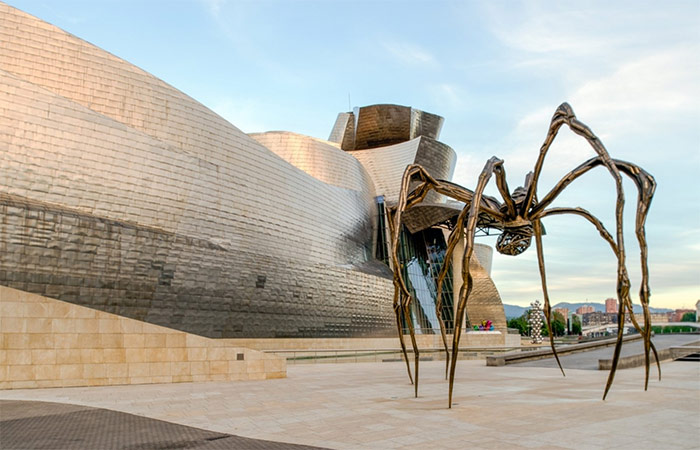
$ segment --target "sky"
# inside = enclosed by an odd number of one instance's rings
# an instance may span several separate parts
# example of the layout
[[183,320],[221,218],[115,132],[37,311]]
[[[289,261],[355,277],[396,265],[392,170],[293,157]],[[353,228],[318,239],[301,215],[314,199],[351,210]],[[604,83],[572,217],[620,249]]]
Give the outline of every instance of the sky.
[[[523,183],[526,173],[532,170],[556,107],[569,101],[579,119],[597,134],[613,158],[634,162],[655,176],[658,185],[647,223],[652,307],[693,309],[700,292],[700,1],[487,1],[373,1],[81,0],[4,0],[13,5],[135,64],[198,100],[246,132],[285,130],[327,139],[337,114],[355,107],[381,103],[406,105],[446,117],[440,140],[458,152],[454,181],[472,190],[487,159],[494,155],[503,159],[511,190]],[[545,219],[544,253],[551,302],[602,302],[616,293],[616,261],[609,247],[590,224],[579,217],[558,216]],[[542,297],[535,247],[516,257],[494,254],[492,276],[504,302],[524,306]],[[614,232],[615,186],[611,176],[600,168],[574,182],[553,206],[585,207]],[[582,138],[562,128],[546,160],[537,193],[541,199],[569,170],[596,154]],[[634,233],[636,194],[634,185],[626,180],[625,239],[634,302],[640,281],[639,250]],[[485,192],[500,197],[493,182]],[[494,245],[494,237],[483,237],[478,242]]]

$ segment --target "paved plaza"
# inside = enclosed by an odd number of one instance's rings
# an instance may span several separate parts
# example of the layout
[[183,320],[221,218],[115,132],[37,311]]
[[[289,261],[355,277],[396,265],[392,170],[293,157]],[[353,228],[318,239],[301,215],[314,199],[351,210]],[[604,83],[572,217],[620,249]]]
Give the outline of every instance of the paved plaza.
[[0,400],[0,448],[16,450],[54,450],[59,449],[82,450],[144,450],[167,449],[226,450],[234,449],[249,450],[311,450],[319,448],[247,438],[209,431],[121,412],[98,408],[66,404],[30,401]]
[[0,399],[44,401],[103,408],[215,432],[249,438],[338,449],[445,448],[650,448],[696,448],[700,438],[700,364],[693,362],[667,362],[662,364],[663,378],[650,380],[649,391],[643,392],[643,368],[620,370],[606,402],[601,400],[607,371],[568,369],[564,378],[557,369],[521,366],[487,367],[483,360],[458,361],[454,408],[447,410],[447,390],[443,361],[421,362],[420,396],[415,399],[402,362],[378,363],[293,365],[288,368],[288,378],[268,381],[218,382],[0,391]]

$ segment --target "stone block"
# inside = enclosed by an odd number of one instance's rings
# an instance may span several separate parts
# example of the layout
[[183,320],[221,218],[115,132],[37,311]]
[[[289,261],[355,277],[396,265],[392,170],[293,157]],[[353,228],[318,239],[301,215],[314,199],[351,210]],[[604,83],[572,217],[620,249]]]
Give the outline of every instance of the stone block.
[[186,361],[188,357],[187,349],[183,348],[171,348],[169,347],[165,349],[167,353],[167,361]]
[[176,376],[191,375],[191,363],[187,362],[171,362],[171,372],[172,376]]
[[207,360],[207,348],[186,348],[187,356],[187,361],[202,361]]
[[227,360],[226,349],[221,347],[211,348],[211,347],[207,349],[207,359],[210,361],[222,361]]
[[22,321],[25,326],[25,332],[30,333],[38,333],[47,334],[52,332],[52,319],[43,317],[39,318],[31,318],[31,320],[24,320]]
[[96,333],[77,333],[77,347],[81,349],[90,349],[94,348],[96,344],[100,342],[100,336]]
[[48,364],[52,365],[57,363],[56,350],[54,349],[36,349],[31,351],[31,364],[40,365],[44,365]]
[[106,378],[107,374],[106,369],[104,364],[83,364],[83,377],[90,382],[93,380],[98,379]]
[[185,333],[179,333],[173,334],[171,333],[166,335],[166,348],[184,348],[186,345],[186,340]]
[[[76,380],[83,380],[84,379],[83,372],[83,364],[59,364],[60,378],[63,380],[68,380],[65,382],[76,382]],[[77,384],[72,385],[80,385],[80,382],[78,381]]]
[[172,381],[176,383],[183,382],[190,382],[194,381],[192,375],[173,375],[172,380]]
[[28,347],[32,349],[48,349],[53,348],[53,334],[45,334],[35,333],[33,334],[28,334]]
[[141,334],[129,333],[123,335],[123,346],[128,349],[131,348],[145,348],[145,336]]
[[166,334],[154,334],[150,333],[145,335],[144,347],[158,348],[162,348],[166,347]]
[[6,353],[6,363],[10,365],[27,365],[31,364],[32,360],[31,350],[27,349],[10,349],[5,351]]
[[[197,361],[195,362],[191,362],[191,374],[198,376],[206,376],[210,371],[209,367],[210,363],[209,361]],[[202,381],[204,380],[199,380]]]
[[19,318],[3,316],[0,320],[0,329],[4,333],[27,333],[28,331],[27,327],[28,321]]
[[123,336],[121,333],[102,333],[101,331],[99,341],[95,346],[102,349],[111,349],[120,348],[124,347]]
[[75,319],[67,318],[66,319],[64,314],[62,317],[57,318],[53,318],[52,323],[52,333],[77,333]]
[[121,324],[119,319],[115,318],[111,318],[105,319],[101,318],[97,319],[98,323],[98,331],[101,333],[109,333],[114,334],[121,333]]
[[252,361],[248,361],[246,367],[246,373],[251,374],[264,373],[265,369],[264,361],[262,360],[254,360]]
[[77,364],[81,362],[81,353],[80,349],[74,348],[61,348],[56,350],[56,364],[62,365],[63,364]]
[[56,349],[74,349],[78,348],[78,343],[79,339],[77,333],[53,333],[54,347]]
[[170,376],[170,362],[149,362],[149,376]]
[[34,369],[32,365],[10,365],[8,368],[8,378],[12,381],[20,381],[35,380],[35,374]]
[[123,318],[124,319],[119,320],[120,327],[122,333],[129,334],[134,334],[143,333],[143,323],[136,320],[132,320]]
[[128,383],[126,384],[148,384],[153,383],[153,377],[147,376],[134,376],[128,378]]
[[[140,378],[149,376],[149,363],[141,362],[128,362],[128,377],[133,379],[134,378]],[[143,381],[140,382],[143,383]]]
[[128,364],[124,363],[113,363],[109,362],[104,364],[104,368],[106,376],[110,379],[117,378],[122,379],[128,377]]
[[37,388],[38,386],[37,382],[33,380],[17,380],[13,381],[9,381],[9,388],[12,389],[26,389]]
[[229,361],[215,361],[209,361],[209,374],[227,374],[229,371],[228,367],[229,365]]
[[243,374],[247,373],[247,363],[243,361],[228,360],[228,373],[233,374]]

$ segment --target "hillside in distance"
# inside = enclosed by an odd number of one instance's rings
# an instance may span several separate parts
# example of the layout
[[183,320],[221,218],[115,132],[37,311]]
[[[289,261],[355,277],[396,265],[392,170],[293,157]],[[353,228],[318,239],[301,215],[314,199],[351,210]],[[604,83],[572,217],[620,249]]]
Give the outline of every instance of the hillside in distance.
[[[580,302],[576,303],[566,302],[560,302],[553,305],[552,308],[568,308],[570,312],[575,312],[576,309],[583,306],[592,306],[595,311],[605,312],[605,306],[603,303],[589,302]],[[515,305],[504,304],[505,315],[507,319],[520,317],[524,312],[530,309],[530,306],[526,307]],[[650,307],[650,313],[663,313],[672,312],[672,309],[664,308],[658,308]],[[642,309],[641,305],[635,304],[633,309],[635,313],[642,313]]]

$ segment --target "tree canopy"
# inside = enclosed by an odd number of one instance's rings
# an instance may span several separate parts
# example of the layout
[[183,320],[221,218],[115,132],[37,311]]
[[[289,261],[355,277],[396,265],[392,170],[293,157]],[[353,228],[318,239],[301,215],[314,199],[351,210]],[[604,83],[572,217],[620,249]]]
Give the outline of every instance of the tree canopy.
[[681,321],[682,322],[696,322],[696,312],[687,312],[682,316]]

